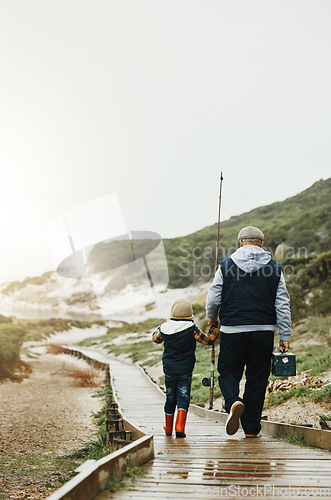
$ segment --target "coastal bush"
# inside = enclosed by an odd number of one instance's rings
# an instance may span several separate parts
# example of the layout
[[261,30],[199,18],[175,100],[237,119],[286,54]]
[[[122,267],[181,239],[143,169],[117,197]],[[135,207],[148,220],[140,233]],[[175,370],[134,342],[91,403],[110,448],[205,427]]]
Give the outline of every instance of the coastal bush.
[[297,356],[297,371],[309,371],[309,374],[316,376],[321,375],[322,373],[331,369],[331,349],[326,349],[324,345],[317,346],[313,345],[311,346],[307,346],[307,351],[305,354],[301,354]]
[[17,378],[16,371],[21,367],[22,363],[20,359],[20,348],[22,344],[25,333],[25,329],[21,326],[10,323],[2,323],[0,326],[0,378],[6,378],[13,379]]
[[12,318],[5,316],[1,314],[0,315],[0,324],[7,323],[12,323]]

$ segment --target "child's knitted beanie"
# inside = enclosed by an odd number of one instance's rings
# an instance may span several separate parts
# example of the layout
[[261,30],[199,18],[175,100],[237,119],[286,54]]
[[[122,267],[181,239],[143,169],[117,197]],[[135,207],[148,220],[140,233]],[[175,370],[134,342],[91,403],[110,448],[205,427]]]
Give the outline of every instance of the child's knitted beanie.
[[193,311],[191,302],[187,299],[177,299],[172,306],[171,311],[171,316],[172,318],[183,319],[192,320],[193,318]]

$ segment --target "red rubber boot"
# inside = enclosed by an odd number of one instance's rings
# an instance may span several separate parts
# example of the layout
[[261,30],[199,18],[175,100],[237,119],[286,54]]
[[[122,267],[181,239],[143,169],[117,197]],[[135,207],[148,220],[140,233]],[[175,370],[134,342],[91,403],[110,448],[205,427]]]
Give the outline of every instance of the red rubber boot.
[[174,414],[170,415],[165,413],[165,425],[163,426],[165,433],[167,436],[171,436],[172,435],[174,416]]
[[175,427],[176,434],[176,438],[185,438],[186,436],[185,431],[185,427],[187,415],[187,411],[181,409],[177,411],[177,415]]

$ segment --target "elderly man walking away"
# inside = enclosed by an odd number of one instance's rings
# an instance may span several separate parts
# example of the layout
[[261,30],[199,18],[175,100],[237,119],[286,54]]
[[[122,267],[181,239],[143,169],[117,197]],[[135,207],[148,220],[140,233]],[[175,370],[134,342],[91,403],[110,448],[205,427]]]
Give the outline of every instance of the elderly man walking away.
[[[213,282],[208,292],[206,303],[206,311],[210,321],[216,320],[219,313],[221,337],[220,352],[218,361],[219,383],[225,402],[225,408],[229,415],[226,424],[226,433],[232,435],[236,433],[241,422],[246,438],[257,437],[261,429],[261,418],[266,388],[270,372],[271,357],[273,349],[274,333],[278,324],[280,338],[279,347],[280,351],[288,351],[291,332],[291,317],[289,296],[280,264],[272,259],[270,253],[263,249],[264,233],[255,226],[249,226],[242,229],[238,235],[240,246],[231,256],[221,261]],[[239,398],[239,384],[246,365],[246,381],[243,397]]]

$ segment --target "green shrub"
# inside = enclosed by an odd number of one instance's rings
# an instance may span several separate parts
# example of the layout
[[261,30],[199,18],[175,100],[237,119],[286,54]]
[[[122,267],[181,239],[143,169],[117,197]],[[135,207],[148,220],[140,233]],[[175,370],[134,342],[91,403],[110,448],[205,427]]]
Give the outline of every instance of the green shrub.
[[301,286],[296,283],[289,282],[287,285],[287,289],[289,293],[290,297],[291,312],[292,320],[295,321],[300,318],[304,316],[307,308],[307,306],[304,300],[303,290],[302,290]]
[[10,323],[12,322],[12,318],[5,316],[1,314],[0,315],[0,324],[5,323]]
[[313,401],[316,402],[326,402],[330,404],[331,402],[331,384],[324,387],[319,390],[312,390],[312,392],[310,396]]
[[13,379],[17,378],[14,372],[21,366],[20,353],[20,347],[22,344],[25,333],[25,329],[23,327],[9,323],[2,323],[0,326],[0,378],[8,378]]
[[309,346],[309,352],[304,355],[298,355],[297,360],[297,367],[298,371],[308,371],[309,369],[311,375],[319,375],[323,372],[328,371],[331,367],[331,349],[325,349],[325,346]]
[[193,314],[196,315],[202,313],[206,312],[205,311],[205,307],[197,303],[193,303],[192,306],[193,310]]

